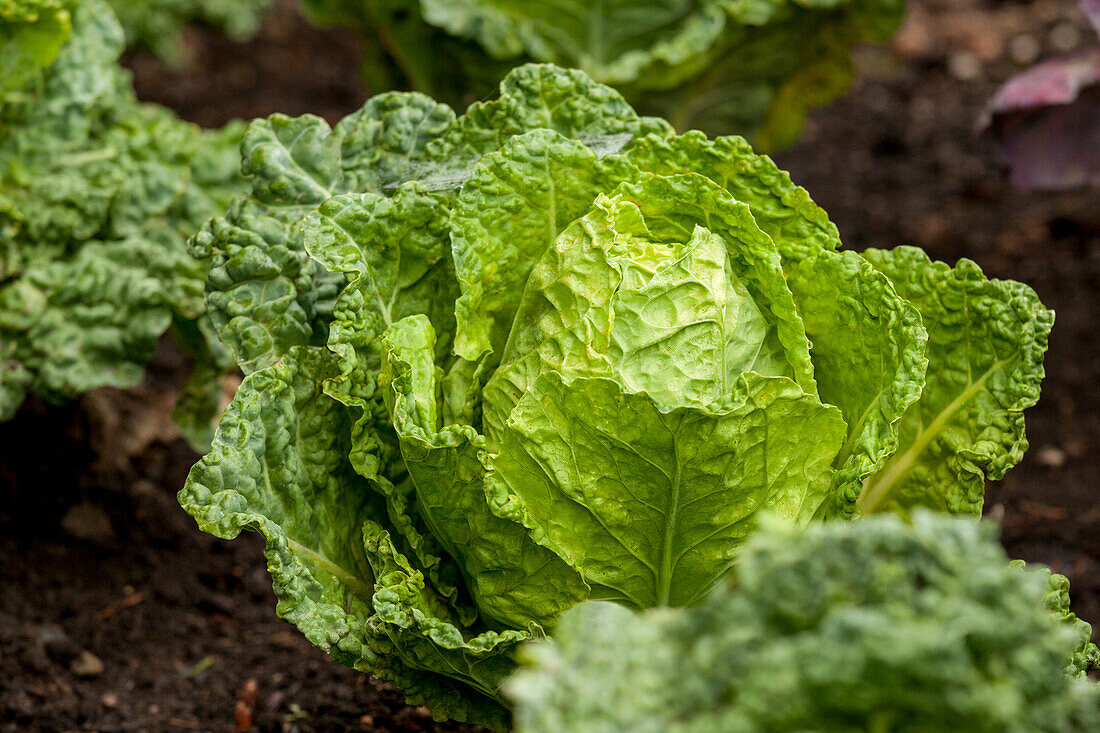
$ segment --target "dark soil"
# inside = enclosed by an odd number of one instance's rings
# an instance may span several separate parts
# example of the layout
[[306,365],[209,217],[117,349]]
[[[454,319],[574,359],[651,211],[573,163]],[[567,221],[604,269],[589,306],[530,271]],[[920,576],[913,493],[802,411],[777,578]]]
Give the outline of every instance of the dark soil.
[[361,106],[369,95],[358,72],[362,44],[353,33],[343,29],[318,29],[305,22],[295,9],[294,0],[277,0],[257,37],[248,43],[234,43],[212,29],[195,27],[186,30],[183,41],[186,64],[178,69],[168,69],[150,52],[129,53],[125,61],[132,71],[139,97],[173,108],[183,117],[206,127],[218,127],[233,119],[247,120],[277,112],[290,115],[315,114],[333,123]]
[[[139,389],[100,391],[66,408],[29,403],[13,422],[0,426],[0,731],[301,731],[367,731],[474,730],[460,725],[433,724],[426,709],[405,707],[398,691],[330,661],[277,616],[258,536],[224,542],[198,532],[173,499],[196,455],[174,434],[166,413],[187,365],[166,345]],[[1043,399],[1028,415],[1032,448],[1020,466],[988,491],[987,512],[1003,519],[1006,548],[1012,556],[1047,563],[1072,580],[1076,611],[1100,622],[1100,320],[1094,296],[1100,286],[1100,193],[1024,194],[1008,187],[992,149],[971,134],[974,124],[997,85],[1032,61],[1092,42],[1073,1],[911,0],[910,21],[890,47],[860,50],[856,83],[846,97],[813,115],[802,144],[776,157],[834,218],[849,248],[916,244],[940,259],[974,258],[993,276],[1024,280],[1059,314],[1048,357]],[[346,33],[314,30],[282,7],[254,42],[233,45],[211,31],[196,28],[185,37],[191,64],[175,72],[142,53],[127,59],[142,97],[169,105],[204,126],[276,112],[320,114],[332,122],[358,107],[367,95],[356,74],[358,44]]]
[[197,456],[174,432],[168,416],[174,387],[186,379],[187,366],[170,342],[164,342],[144,384],[129,391],[100,390],[73,405],[56,409],[28,403],[13,422],[0,425],[0,655],[0,731],[273,731],[310,733],[324,731],[474,731],[473,726],[435,725],[427,709],[407,707],[397,689],[335,663],[274,614],[275,599],[264,563],[262,538],[252,534],[229,543],[201,533],[173,497]]

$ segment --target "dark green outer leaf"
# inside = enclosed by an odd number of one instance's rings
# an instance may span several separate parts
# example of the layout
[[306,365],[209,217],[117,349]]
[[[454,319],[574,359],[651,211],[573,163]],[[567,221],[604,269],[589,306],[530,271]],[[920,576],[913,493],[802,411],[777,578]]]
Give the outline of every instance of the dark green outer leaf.
[[460,560],[472,594],[483,612],[516,628],[550,625],[561,612],[588,596],[589,586],[560,558],[538,545],[520,523],[496,516],[490,509],[485,490],[484,439],[469,425],[442,426],[434,362],[434,333],[424,316],[412,316],[392,326],[383,340],[387,350],[381,378],[394,427],[401,440],[402,453],[417,488],[418,511],[450,554]]
[[[509,669],[508,648],[526,635],[521,632],[463,634],[425,588],[422,574],[395,548],[385,527],[386,514],[381,497],[348,461],[351,425],[344,407],[321,392],[323,381],[336,373],[334,357],[315,349],[294,349],[276,365],[248,376],[221,422],[211,452],[194,467],[178,500],[205,531],[230,539],[246,528],[263,533],[280,615],[298,626],[310,641],[342,663],[400,684],[410,702],[431,704],[434,714],[504,728],[505,714],[491,698],[502,675]],[[472,687],[438,673],[445,668]]]

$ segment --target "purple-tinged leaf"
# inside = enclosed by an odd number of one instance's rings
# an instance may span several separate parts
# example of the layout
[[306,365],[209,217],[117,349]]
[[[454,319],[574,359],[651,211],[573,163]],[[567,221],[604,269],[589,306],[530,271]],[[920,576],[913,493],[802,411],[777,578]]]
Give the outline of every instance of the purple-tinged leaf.
[[1100,50],[1092,49],[1085,52],[1044,62],[1010,80],[1000,89],[991,102],[989,111],[994,115],[1019,110],[1029,110],[1037,107],[1069,104],[1076,100],[1083,89],[1100,83]]
[[[994,97],[979,124],[979,129],[997,139],[1011,169],[1010,181],[1018,188],[1058,190],[1100,184],[1100,48],[1045,62],[1007,82]],[[1100,0],[1083,0],[1082,6],[1094,22],[1100,20]]]
[[1100,186],[1100,87],[1093,87],[1083,92],[1073,104],[1045,108],[1036,111],[1014,114],[1004,121],[1000,135],[1004,152],[1011,167],[1010,181],[1016,188],[1025,189],[1059,190],[1089,186]]

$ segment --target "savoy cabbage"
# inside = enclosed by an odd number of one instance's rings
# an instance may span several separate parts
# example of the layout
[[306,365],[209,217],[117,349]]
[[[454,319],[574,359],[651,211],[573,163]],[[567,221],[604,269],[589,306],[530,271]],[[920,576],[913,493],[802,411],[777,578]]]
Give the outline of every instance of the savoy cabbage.
[[815,520],[923,508],[978,515],[987,479],[999,479],[1026,450],[1023,411],[1037,400],[1052,315],[1023,284],[987,279],[975,263],[937,264],[916,248],[844,252],[834,225],[803,189],[740,138],[675,133],[665,120],[638,115],[617,92],[574,70],[527,64],[505,78],[498,99],[474,104],[463,116],[419,93],[383,93],[332,128],[315,116],[274,116],[251,124],[241,149],[252,191],[194,237],[194,253],[211,261],[205,298],[211,321],[248,376],[225,414],[210,453],[193,469],[179,500],[205,530],[230,539],[246,529],[262,532],[281,614],[340,662],[392,681],[436,714],[502,727],[508,720],[499,684],[514,667],[515,644],[544,634],[564,611],[586,599],[612,600],[633,608],[694,605],[731,569],[764,510],[800,527]]
[[566,613],[557,627],[553,642],[534,643],[520,652],[526,667],[505,685],[515,702],[517,733],[597,732],[674,733],[766,733],[788,731],[883,731],[932,733],[938,731],[1083,733],[1100,729],[1100,687],[1083,676],[1100,662],[1096,647],[1089,642],[1091,628],[1068,611],[1063,577],[1007,562],[990,526],[922,512],[908,526],[896,517],[875,517],[863,522],[816,524],[801,534],[775,526],[752,538],[730,578],[696,608],[633,612],[612,604],[589,602]]
[[99,386],[127,386],[139,380],[160,336],[170,329],[199,357],[198,380],[190,391],[196,412],[192,435],[197,441],[218,403],[217,364],[226,360],[212,330],[201,319],[206,264],[188,255],[186,242],[199,223],[223,208],[239,186],[237,151],[244,127],[238,123],[210,133],[180,120],[166,110],[136,101],[127,75],[116,62],[123,46],[122,28],[102,0],[43,0],[32,13],[30,5],[0,6],[0,54],[18,61],[16,83],[7,75],[0,89],[0,420],[12,416],[28,392],[59,402]]
[[665,117],[679,130],[701,129],[711,133],[737,133],[748,137],[757,147],[771,149],[789,144],[797,137],[808,109],[831,100],[843,92],[851,80],[850,48],[854,43],[885,41],[901,23],[905,0],[602,0],[594,3],[565,0],[302,0],[303,9],[317,22],[359,29],[366,39],[363,69],[372,90],[411,88],[460,107],[491,93],[497,80],[509,68],[525,61],[548,62],[581,69],[595,80],[616,87],[640,112]]

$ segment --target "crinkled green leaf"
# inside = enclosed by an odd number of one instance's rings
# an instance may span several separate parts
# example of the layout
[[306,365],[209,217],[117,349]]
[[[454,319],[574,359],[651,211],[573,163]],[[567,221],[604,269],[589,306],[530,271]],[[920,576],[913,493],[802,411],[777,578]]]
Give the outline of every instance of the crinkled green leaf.
[[213,259],[207,286],[207,306],[222,338],[233,350],[246,372],[274,363],[291,346],[325,343],[337,292],[343,287],[344,277],[330,274],[303,251],[300,229],[302,218],[334,194],[349,193],[393,194],[404,182],[417,181],[428,191],[455,192],[469,176],[472,163],[513,136],[544,126],[601,150],[616,150],[635,136],[666,128],[654,121],[640,119],[618,94],[580,74],[548,66],[530,65],[515,69],[501,84],[500,98],[475,105],[456,121],[452,110],[419,94],[382,94],[332,129],[321,119],[308,115],[297,118],[275,115],[251,124],[243,145],[244,172],[253,186],[248,199],[235,205],[224,218],[212,221],[194,240],[194,252]]
[[525,64],[514,69],[500,84],[500,98],[471,105],[439,145],[435,155],[456,152],[459,147],[472,147],[471,155],[480,155],[499,148],[508,137],[537,129],[549,129],[569,138],[579,140],[599,150],[618,143],[622,145],[631,138],[651,134],[670,134],[671,130],[664,120],[640,117],[623,97],[613,89],[574,69],[564,69],[551,64]]
[[822,401],[840,408],[847,424],[847,437],[837,459],[836,491],[822,510],[827,515],[851,516],[856,510],[856,502],[866,478],[880,470],[897,449],[899,424],[904,413],[920,398],[928,362],[926,355],[927,335],[916,307],[897,295],[886,276],[874,270],[866,260],[852,252],[835,253],[827,250],[793,264],[788,282],[812,345],[810,353]]
[[302,249],[294,231],[295,222],[331,195],[337,179],[337,156],[327,123],[311,115],[293,119],[280,115],[251,123],[242,143],[243,174],[251,180],[251,196],[234,202],[224,218],[211,220],[191,243],[194,254],[212,260],[206,287],[206,305],[220,338],[232,349],[245,373],[270,365],[293,346],[324,342],[324,303],[335,296],[336,286]]
[[568,383],[552,372],[539,377],[513,411],[490,466],[490,489],[496,513],[523,521],[533,538],[575,566],[587,582],[610,590],[616,599],[638,608],[695,604],[732,565],[746,538],[755,527],[756,511],[772,510],[799,524],[807,523],[832,486],[830,466],[844,437],[844,424],[835,408],[824,406],[787,379],[744,374],[723,398],[706,409],[691,407],[662,411],[648,395],[624,392],[613,380],[580,377]]
[[433,360],[435,335],[430,323],[423,316],[413,316],[395,324],[385,335],[386,356],[381,377],[395,430],[400,438],[402,453],[416,487],[418,505],[426,523],[450,554],[462,562],[472,595],[484,613],[518,627],[549,624],[564,610],[588,596],[588,586],[560,558],[538,545],[520,524],[493,515],[486,498],[485,469],[479,456],[485,451],[484,439],[470,425],[442,425],[436,370]]
[[364,192],[390,192],[417,175],[423,160],[433,159],[428,151],[435,141],[455,125],[455,115],[452,109],[421,94],[383,94],[372,98],[363,108],[344,119],[337,127],[336,133],[340,140],[341,174],[347,191]]
[[626,151],[626,157],[643,171],[663,175],[694,173],[708,177],[740,202],[748,205],[758,226],[772,238],[786,264],[812,255],[820,250],[833,250],[840,247],[839,232],[824,211],[811,200],[806,190],[793,184],[788,173],[779,169],[769,157],[756,154],[744,139],[737,137],[721,137],[711,140],[697,130],[682,135],[669,137],[648,136],[632,143]]
[[450,213],[440,196],[426,192],[416,183],[407,183],[389,197],[373,193],[340,195],[329,199],[303,221],[303,243],[309,254],[329,271],[346,274],[349,284],[338,298],[328,344],[343,362],[342,375],[330,385],[334,391],[352,398],[359,392],[368,399],[373,392],[373,376],[380,362],[376,339],[393,323],[411,314],[428,314],[438,335],[438,357],[443,360],[449,352],[455,329],[454,304],[458,289],[450,254],[448,227]]
[[601,159],[595,152],[580,143],[545,129],[510,138],[500,150],[484,156],[475,166],[455,202],[451,228],[457,274],[462,286],[462,295],[454,306],[459,327],[454,351],[460,356],[473,361],[487,351],[502,352],[525,284],[533,266],[564,228],[587,211],[598,194],[613,189],[621,182],[640,177],[638,170],[615,155]]
[[600,156],[616,152],[633,140],[650,134],[669,135],[672,129],[661,119],[640,117],[621,95],[612,88],[596,82],[582,72],[546,64],[526,64],[515,69],[501,82],[499,98],[472,104],[440,139],[429,146],[430,164],[417,177],[430,188],[455,189],[469,178],[471,167],[480,157],[500,149],[510,137],[535,130],[552,130],[567,138],[581,142]]
[[322,290],[318,269],[292,241],[285,221],[262,213],[262,208],[249,201],[233,201],[224,219],[211,220],[192,240],[192,251],[195,256],[210,260],[211,266],[206,279],[205,304],[220,339],[232,349],[241,368],[248,373],[273,363],[293,346],[322,341],[324,333],[314,336],[313,323],[317,309],[317,290]]
[[857,503],[861,511],[904,510],[920,505],[953,513],[980,513],[987,478],[995,481],[1020,460],[1027,447],[1023,411],[1037,402],[1044,371],[1042,361],[1055,314],[1043,307],[1032,289],[1014,281],[988,280],[974,262],[961,259],[955,268],[930,260],[923,251],[909,246],[888,250],[868,250],[863,255],[878,270],[888,276],[898,294],[918,309],[928,334],[928,375],[920,399],[902,417],[898,450],[881,471],[867,479]]
[[[384,528],[386,514],[380,497],[349,463],[350,423],[345,408],[320,390],[324,379],[336,373],[335,359],[318,349],[296,349],[285,355],[278,365],[253,373],[243,383],[220,424],[211,452],[193,468],[179,501],[204,530],[229,539],[248,529],[263,533],[280,616],[295,624],[310,640],[344,664],[400,684],[410,702],[432,705],[434,714],[503,727],[504,713],[492,697],[509,664],[503,656],[524,633],[469,632],[453,625],[444,607],[424,591],[421,573],[395,548]],[[437,673],[442,669],[451,670],[461,681]]]
[[520,649],[525,668],[508,682],[505,690],[515,702],[517,732],[592,731],[778,733],[782,731],[1010,731],[1085,733],[1100,724],[1100,685],[1064,674],[1078,636],[1044,600],[1047,584],[1043,572],[1022,572],[1009,563],[990,529],[973,521],[921,513],[909,527],[895,517],[816,524],[801,533],[773,528],[753,537],[728,583],[692,609],[655,609],[640,614],[605,603],[586,603],[564,616],[551,642],[532,643]]

